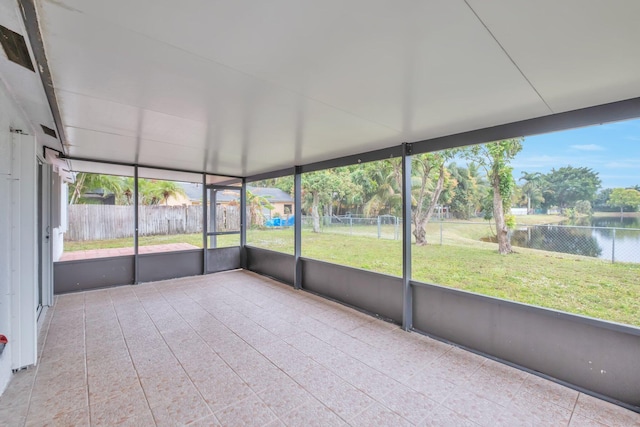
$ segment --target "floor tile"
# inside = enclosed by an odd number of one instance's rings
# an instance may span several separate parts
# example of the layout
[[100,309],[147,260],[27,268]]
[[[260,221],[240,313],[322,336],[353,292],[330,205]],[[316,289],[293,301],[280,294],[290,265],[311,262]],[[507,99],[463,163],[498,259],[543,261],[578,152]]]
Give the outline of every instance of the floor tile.
[[404,381],[403,384],[421,393],[432,400],[441,403],[451,394],[456,387],[454,383],[436,373],[432,370],[428,371],[420,372]]
[[538,424],[568,425],[571,417],[572,410],[555,404],[550,400],[544,398],[538,395],[524,392],[517,394],[507,405],[508,410],[520,413],[528,420],[533,420]]
[[576,391],[540,377],[533,375],[528,375],[522,386],[521,391],[535,395],[551,402],[557,405],[570,409],[574,408],[579,393]]
[[215,416],[216,415],[211,415],[209,416],[208,416],[192,422],[188,424],[187,425],[191,427],[222,427],[222,425],[219,421]]
[[419,427],[476,427],[479,426],[464,416],[450,409],[443,406],[438,406],[429,416],[419,424]]
[[25,427],[42,427],[46,426],[65,427],[89,427],[89,413],[88,408],[83,408],[81,409],[69,412],[62,412],[54,414],[42,414],[42,416],[27,416]]
[[199,394],[195,394],[175,396],[172,398],[168,396],[157,404],[151,406],[151,410],[157,426],[169,426],[182,425],[190,423],[213,414]]
[[597,421],[601,423],[613,426],[640,426],[640,414],[629,411],[616,405],[612,404],[582,393],[580,393],[574,410],[574,414]]
[[445,376],[448,380],[457,384],[464,384],[482,365],[487,360],[480,356],[458,348],[452,348],[452,349],[433,361],[427,368],[432,371],[437,371],[439,376]]
[[569,427],[607,427],[607,424],[604,424],[592,419],[585,417],[574,412],[569,423]]
[[278,416],[288,413],[295,409],[308,403],[313,399],[312,395],[309,393],[293,380],[289,379],[277,384],[258,393],[258,397]]
[[92,425],[101,426],[109,426],[116,425],[127,422],[133,422],[135,418],[142,417],[147,418],[151,413],[141,388],[111,399],[90,404],[91,420]]
[[587,426],[640,426],[640,415],[510,367],[415,333],[406,333],[396,325],[383,322],[336,303],[247,272],[231,272],[58,296],[41,323],[38,366],[16,373],[0,401],[1,426],[80,425],[112,425],[137,426],[172,425],[216,426],[237,425],[300,426],[383,425],[526,426],[556,425]]
[[479,425],[486,426],[492,426],[500,413],[504,411],[504,407],[496,403],[474,393],[462,387],[455,389],[447,399],[443,402],[443,406],[465,416],[472,421]]
[[40,419],[49,417],[54,418],[59,414],[73,412],[79,410],[88,408],[88,391],[86,386],[76,388],[67,388],[59,390],[54,393],[50,392],[46,389],[39,389],[35,390],[31,397],[31,400],[27,419],[35,418]]
[[263,426],[268,423],[276,420],[276,416],[265,403],[260,400],[256,395],[252,394],[249,397],[217,412],[215,415],[222,425],[233,426],[233,425],[242,426]]
[[312,390],[318,400],[345,420],[349,421],[375,402],[374,400],[363,392],[346,383],[320,391],[316,394]]
[[383,406],[377,403],[374,403],[362,412],[349,421],[349,425],[356,427],[383,426],[396,426],[401,427],[403,426],[408,427],[414,425],[398,414]]
[[202,383],[196,382],[196,386],[210,408],[214,413],[231,405],[252,395],[253,393],[249,386],[238,377],[233,379],[226,378],[219,381],[213,378],[206,382]]
[[288,413],[279,417],[284,424],[290,427],[338,427],[347,425],[345,421],[327,407],[316,400],[313,400],[308,403],[295,409]]
[[378,399],[380,403],[397,413],[414,424],[417,424],[429,416],[439,405],[437,402],[414,390],[401,384],[399,384],[389,390],[383,397]]

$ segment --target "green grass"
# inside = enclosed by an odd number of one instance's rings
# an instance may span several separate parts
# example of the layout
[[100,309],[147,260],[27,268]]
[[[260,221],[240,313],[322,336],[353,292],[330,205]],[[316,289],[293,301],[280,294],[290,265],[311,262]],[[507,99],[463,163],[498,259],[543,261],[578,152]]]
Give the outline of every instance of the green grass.
[[[439,223],[432,223],[427,228],[430,245],[412,248],[413,279],[506,299],[626,324],[640,326],[640,264],[612,263],[597,259],[516,247],[517,253],[506,256],[499,255],[495,244],[478,241],[490,233],[489,226],[460,223],[443,229],[443,242],[441,246]],[[391,275],[400,276],[402,267],[402,247],[400,241],[357,235],[358,228],[354,227],[352,235],[343,230],[326,229],[323,233],[316,234],[303,229],[302,242],[302,256]],[[246,241],[252,245],[293,254],[293,231],[288,230],[249,230]],[[189,235],[142,237],[139,245],[187,242],[201,248],[203,239],[200,234]],[[75,250],[129,246],[133,244],[132,238],[97,242],[65,242],[65,250]],[[219,236],[219,244],[226,246],[235,245],[239,236]],[[359,230],[369,235],[375,235],[377,228]]]

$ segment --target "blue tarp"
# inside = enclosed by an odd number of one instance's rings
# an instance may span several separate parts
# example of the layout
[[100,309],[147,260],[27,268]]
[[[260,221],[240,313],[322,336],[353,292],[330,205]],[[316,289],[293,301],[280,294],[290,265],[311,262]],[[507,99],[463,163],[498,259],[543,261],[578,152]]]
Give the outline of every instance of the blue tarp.
[[286,218],[273,218],[265,222],[265,226],[268,227],[275,227],[294,226],[295,221],[295,217],[293,215]]

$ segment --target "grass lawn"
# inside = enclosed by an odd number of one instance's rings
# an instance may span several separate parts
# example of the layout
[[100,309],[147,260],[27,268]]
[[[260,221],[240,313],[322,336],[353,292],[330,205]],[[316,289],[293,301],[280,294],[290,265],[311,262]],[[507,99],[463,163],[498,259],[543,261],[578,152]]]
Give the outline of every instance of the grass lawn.
[[[478,241],[490,232],[488,224],[477,224],[460,223],[443,229],[443,244],[440,246],[440,225],[432,222],[427,228],[430,245],[412,248],[413,280],[447,286],[487,295],[636,326],[640,326],[640,264],[612,263],[592,258],[516,247],[517,253],[506,256],[499,256],[495,244]],[[302,256],[397,276],[401,275],[401,241],[368,237],[378,232],[374,225],[370,230],[361,230],[368,236],[358,235],[355,226],[352,234],[346,233],[344,229],[334,232],[330,229],[318,234],[303,229],[302,242]],[[249,230],[247,234],[248,244],[293,254],[293,230]],[[201,247],[203,239],[199,233],[193,235],[140,237],[140,245],[186,242]],[[65,251],[113,247],[132,246],[132,238],[97,242],[65,242]],[[220,247],[235,245],[239,236],[219,236]]]

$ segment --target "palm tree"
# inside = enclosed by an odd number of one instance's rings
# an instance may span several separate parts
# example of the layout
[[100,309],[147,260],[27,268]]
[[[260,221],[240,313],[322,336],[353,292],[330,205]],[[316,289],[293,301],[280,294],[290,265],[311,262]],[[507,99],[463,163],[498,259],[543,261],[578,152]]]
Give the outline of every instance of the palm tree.
[[402,208],[402,195],[400,187],[398,187],[398,181],[396,171],[400,163],[399,161],[388,160],[374,170],[371,178],[375,181],[375,185],[376,191],[364,205],[363,209],[365,216],[376,216],[383,212],[389,214],[398,215]]
[[451,212],[456,218],[463,219],[468,219],[478,211],[482,206],[482,200],[487,190],[486,183],[481,175],[478,166],[473,161],[466,166],[468,167],[460,166],[454,162],[447,165],[452,178],[458,184],[454,189],[454,194],[450,202]]
[[520,181],[524,180],[525,184],[522,186],[522,190],[527,199],[527,214],[532,214],[532,208],[535,204],[544,202],[543,187],[543,176],[540,172],[530,173],[523,171]]
[[186,196],[184,189],[176,181],[170,181],[147,179],[140,179],[138,183],[139,203],[141,205],[158,205],[164,202],[167,206],[169,197]]
[[157,190],[161,197],[161,201],[164,201],[165,205],[168,205],[168,199],[171,197],[177,198],[177,196],[186,196],[184,189],[177,182],[171,181],[166,181],[156,181]]
[[74,204],[78,203],[87,192],[101,190],[105,192],[114,194],[117,199],[121,197],[124,189],[124,178],[119,176],[87,173],[77,173],[75,182],[71,186],[70,198],[69,203]]
[[255,194],[248,189],[246,191],[246,203],[249,208],[250,218],[250,224],[260,226],[264,225],[264,215],[262,211],[265,208],[270,210],[274,209],[274,207],[265,196],[262,196]]

